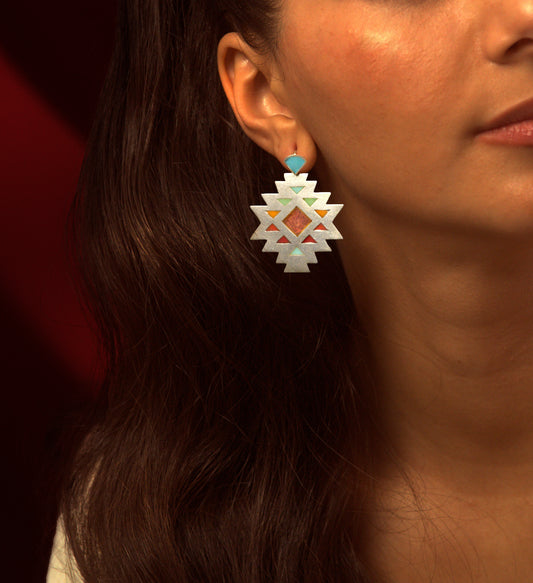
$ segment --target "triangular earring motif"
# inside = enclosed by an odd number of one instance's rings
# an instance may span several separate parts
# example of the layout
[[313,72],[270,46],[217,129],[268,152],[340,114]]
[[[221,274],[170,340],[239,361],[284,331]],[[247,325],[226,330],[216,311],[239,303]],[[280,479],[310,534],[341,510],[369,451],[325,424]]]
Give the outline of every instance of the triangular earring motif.
[[266,240],[262,252],[278,252],[276,262],[285,264],[285,272],[301,273],[310,272],[308,264],[317,263],[316,252],[323,251],[332,251],[326,240],[342,239],[342,235],[334,225],[333,221],[343,206],[342,204],[326,204],[332,193],[322,192],[315,192],[316,181],[307,181],[308,173],[298,174],[306,161],[301,156],[293,155],[284,160],[293,173],[284,173],[284,181],[276,181],[277,193],[266,193],[261,195],[267,205],[250,205],[252,210],[261,223],[251,237],[252,240]]

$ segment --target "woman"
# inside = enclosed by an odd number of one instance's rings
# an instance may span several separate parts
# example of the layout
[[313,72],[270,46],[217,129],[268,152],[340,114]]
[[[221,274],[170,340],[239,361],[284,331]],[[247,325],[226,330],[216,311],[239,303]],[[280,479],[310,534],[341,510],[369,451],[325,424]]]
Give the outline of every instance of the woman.
[[[83,170],[76,213],[78,249],[109,364],[100,406],[65,486],[61,511],[70,552],[86,582],[199,582],[528,582],[533,566],[533,334],[533,13],[530,0],[343,0],[216,0],[122,1],[117,43]],[[289,169],[293,153],[306,161],[293,175],[312,173],[320,191],[332,191],[331,204],[345,205],[334,221],[343,238],[332,253],[319,253],[309,273],[288,274],[250,236],[259,226],[248,205],[261,206],[261,193],[275,193],[274,181],[292,180]],[[266,223],[255,232],[268,240]]]

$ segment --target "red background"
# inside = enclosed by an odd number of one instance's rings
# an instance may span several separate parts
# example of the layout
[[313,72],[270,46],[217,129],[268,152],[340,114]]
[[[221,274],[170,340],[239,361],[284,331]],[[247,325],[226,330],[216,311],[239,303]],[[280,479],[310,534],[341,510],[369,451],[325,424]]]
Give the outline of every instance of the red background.
[[62,463],[62,431],[74,422],[76,412],[87,406],[96,390],[97,366],[94,335],[89,320],[82,312],[76,294],[76,270],[68,263],[65,230],[67,213],[74,194],[86,140],[111,50],[115,16],[115,3],[108,0],[46,0],[17,0],[0,8],[0,377],[4,401],[2,431],[4,474],[3,506],[5,542],[1,579],[20,582],[44,581],[56,513],[56,485]]

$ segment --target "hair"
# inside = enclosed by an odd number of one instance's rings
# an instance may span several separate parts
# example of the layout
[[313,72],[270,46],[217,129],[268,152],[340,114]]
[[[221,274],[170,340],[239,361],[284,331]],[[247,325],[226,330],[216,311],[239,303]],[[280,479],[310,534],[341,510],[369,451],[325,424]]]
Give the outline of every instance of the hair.
[[97,404],[65,482],[60,509],[71,550],[85,582],[290,583],[367,581],[360,558],[358,534],[368,485],[364,475],[372,455],[369,400],[364,382],[356,381],[358,324],[350,293],[337,252],[323,255],[310,274],[286,275],[250,236],[257,222],[249,207],[279,179],[281,166],[246,137],[236,122],[218,79],[215,48],[224,33],[235,30],[260,51],[276,51],[281,8],[273,0],[121,0],[114,50],[89,141],[73,210],[73,236],[90,308],[96,319],[107,366]]

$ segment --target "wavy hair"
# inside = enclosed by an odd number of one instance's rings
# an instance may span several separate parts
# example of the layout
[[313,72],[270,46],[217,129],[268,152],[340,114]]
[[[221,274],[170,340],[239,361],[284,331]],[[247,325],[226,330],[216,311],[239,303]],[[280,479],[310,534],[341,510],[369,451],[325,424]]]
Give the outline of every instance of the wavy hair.
[[337,253],[323,254],[311,274],[287,274],[249,238],[257,223],[248,206],[259,201],[259,193],[269,191],[283,168],[242,133],[227,102],[217,74],[216,47],[223,33],[236,30],[256,49],[276,51],[281,7],[271,0],[120,0],[114,51],[87,149],[73,212],[74,242],[85,283],[86,298],[98,324],[107,369],[96,407],[65,482],[61,509],[69,544],[86,583],[266,583],[357,582],[366,580],[359,558],[358,530],[367,484],[364,470],[371,456],[369,399],[364,382],[356,382],[358,325],[350,293]]

